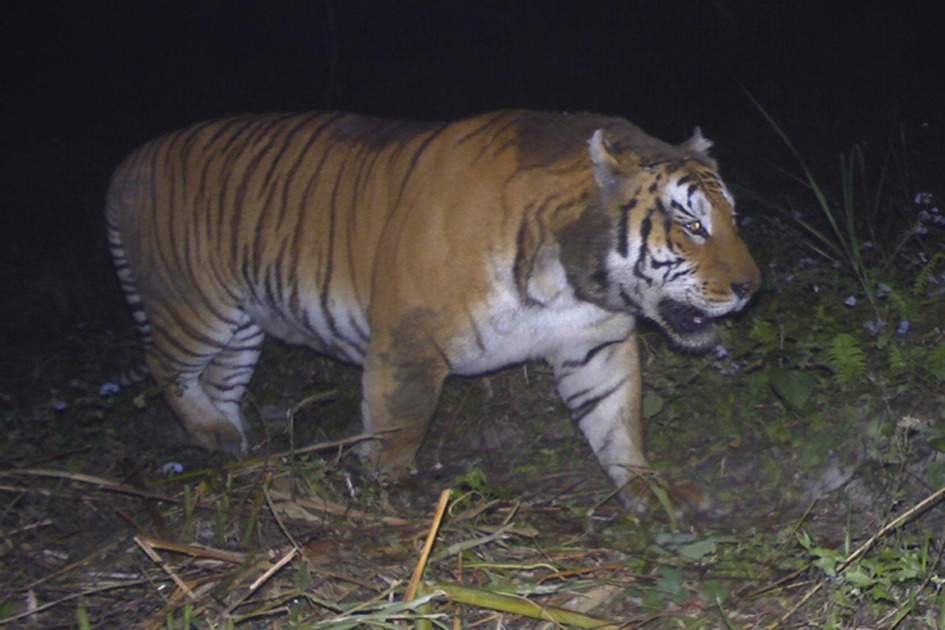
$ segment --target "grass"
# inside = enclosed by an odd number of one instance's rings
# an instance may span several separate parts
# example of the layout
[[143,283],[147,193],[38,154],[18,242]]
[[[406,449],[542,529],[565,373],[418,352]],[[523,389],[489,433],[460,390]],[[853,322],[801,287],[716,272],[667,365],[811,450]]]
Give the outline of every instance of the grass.
[[832,187],[838,192],[830,196],[827,186],[814,174],[785,131],[752,95],[751,100],[797,160],[801,171],[800,176],[781,170],[808,192],[813,203],[804,205],[813,209],[812,213],[802,212],[795,201],[788,196],[785,206],[774,204],[775,208],[792,220],[801,230],[805,244],[813,251],[854,278],[859,285],[860,292],[879,317],[884,310],[878,302],[883,298],[891,296],[903,312],[915,304],[903,304],[900,295],[890,296],[890,279],[903,269],[897,267],[904,256],[919,272],[912,271],[915,281],[924,282],[929,272],[940,266],[942,254],[940,250],[926,247],[922,236],[928,234],[929,226],[945,227],[945,214],[935,206],[935,194],[919,190],[908,162],[908,144],[904,129],[901,125],[886,143],[886,150],[878,167],[870,163],[868,145],[856,144],[839,156],[839,177]]
[[[695,357],[672,353],[659,333],[645,332],[648,449],[657,468],[667,475],[696,479],[716,496],[716,510],[692,521],[674,522],[660,509],[644,517],[629,516],[607,497],[611,489],[553,391],[549,373],[537,364],[513,368],[488,379],[450,379],[420,464],[424,473],[408,490],[390,490],[362,477],[348,442],[358,414],[359,372],[299,350],[268,343],[248,408],[265,446],[240,463],[173,444],[180,434],[156,392],[146,387],[118,392],[100,389],[108,357],[135,355],[132,337],[108,332],[73,288],[73,276],[45,275],[42,293],[69,307],[55,310],[42,301],[41,329],[65,331],[34,360],[19,354],[0,390],[0,415],[6,438],[0,448],[0,626],[196,628],[510,627],[585,627],[708,628],[945,628],[945,518],[941,501],[945,479],[945,231],[934,220],[937,196],[921,197],[922,181],[911,175],[902,150],[873,170],[862,147],[844,155],[839,175],[804,174],[788,181],[789,198],[765,191],[765,206],[786,209],[745,230],[766,276],[766,289],[750,310],[723,327],[724,352]],[[810,218],[794,224],[791,210]]]

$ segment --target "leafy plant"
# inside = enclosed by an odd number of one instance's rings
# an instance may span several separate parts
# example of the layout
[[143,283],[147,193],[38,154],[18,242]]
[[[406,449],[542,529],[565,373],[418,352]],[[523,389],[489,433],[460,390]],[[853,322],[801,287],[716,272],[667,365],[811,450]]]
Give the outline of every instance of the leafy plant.
[[836,380],[841,383],[847,383],[853,381],[866,373],[867,365],[866,355],[859,345],[855,337],[847,333],[839,333],[833,337],[827,350],[831,368],[835,375]]
[[[945,218],[932,203],[935,198],[929,193],[913,194],[911,178],[905,161],[904,134],[899,134],[899,148],[892,141],[878,171],[870,169],[864,144],[854,144],[848,153],[840,153],[839,200],[835,203],[794,145],[788,135],[760,103],[749,93],[749,97],[798,161],[802,176],[787,174],[813,194],[818,221],[805,219],[803,213],[793,208],[781,211],[793,218],[807,237],[806,244],[819,254],[848,272],[856,281],[878,320],[882,320],[878,300],[882,293],[880,281],[890,273],[893,262],[897,260],[908,242],[928,232],[926,225],[945,226]],[[890,182],[890,171],[897,174],[897,183]]]

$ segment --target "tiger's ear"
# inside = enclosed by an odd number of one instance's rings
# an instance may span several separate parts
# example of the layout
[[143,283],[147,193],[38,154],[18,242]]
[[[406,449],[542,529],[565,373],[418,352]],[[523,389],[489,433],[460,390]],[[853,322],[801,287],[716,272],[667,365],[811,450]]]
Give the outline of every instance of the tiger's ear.
[[707,154],[708,149],[713,146],[713,142],[705,138],[702,134],[700,127],[696,127],[691,138],[679,146],[682,150],[700,153]]
[[610,188],[617,182],[618,162],[612,151],[612,146],[604,137],[603,129],[597,129],[588,141],[590,158],[595,166],[594,172],[595,178],[599,186],[605,190]]

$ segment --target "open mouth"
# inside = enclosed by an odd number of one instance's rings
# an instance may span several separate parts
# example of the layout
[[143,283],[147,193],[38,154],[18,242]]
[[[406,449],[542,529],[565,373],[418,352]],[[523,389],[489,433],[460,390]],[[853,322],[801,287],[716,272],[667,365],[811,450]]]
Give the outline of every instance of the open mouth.
[[663,300],[658,307],[660,317],[673,333],[682,336],[697,335],[705,332],[713,327],[717,319],[709,316],[699,309],[687,304],[670,300]]

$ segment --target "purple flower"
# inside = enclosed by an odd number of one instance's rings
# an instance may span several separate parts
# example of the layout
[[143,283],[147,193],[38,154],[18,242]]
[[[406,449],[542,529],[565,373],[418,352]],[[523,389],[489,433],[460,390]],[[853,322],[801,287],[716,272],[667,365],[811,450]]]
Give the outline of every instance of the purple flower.
[[120,389],[118,385],[112,382],[106,382],[100,387],[99,394],[101,396],[105,396],[110,394],[114,394],[118,393]]
[[935,197],[931,193],[925,192],[920,192],[915,195],[914,202],[917,205],[930,205]]
[[883,320],[878,320],[874,322],[870,321],[865,323],[864,326],[872,335],[877,335],[887,325]]
[[161,473],[166,476],[169,476],[183,473],[184,467],[181,463],[173,461],[164,464],[161,468]]
[[52,404],[53,409],[58,412],[61,412],[67,409],[67,404],[62,401],[54,401]]
[[857,305],[857,301],[855,297],[856,296],[850,295],[845,299],[844,304],[849,307],[854,307]]
[[731,361],[726,365],[722,365],[718,368],[720,372],[723,376],[733,376],[739,373],[742,367],[742,363],[737,361]]
[[908,332],[910,325],[909,321],[905,320],[901,320],[898,326],[897,330],[897,334],[904,335]]
[[717,344],[714,349],[717,358],[722,359],[726,358],[728,355],[728,350],[721,344]]

